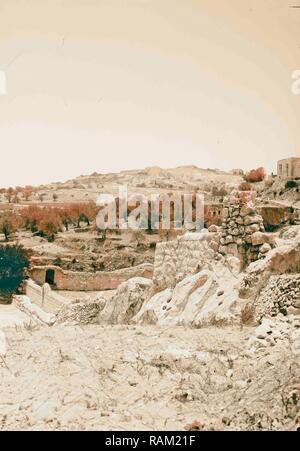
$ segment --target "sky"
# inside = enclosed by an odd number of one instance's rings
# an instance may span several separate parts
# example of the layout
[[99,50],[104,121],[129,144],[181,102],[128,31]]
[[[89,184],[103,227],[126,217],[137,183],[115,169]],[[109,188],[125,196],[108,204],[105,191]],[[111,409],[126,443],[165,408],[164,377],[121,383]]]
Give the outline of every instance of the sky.
[[185,165],[223,169],[265,167],[270,172],[276,170],[276,160],[300,154],[300,96],[291,94],[292,73],[300,67],[300,9],[289,6],[300,4],[298,0],[0,0],[0,71],[5,74],[6,86],[5,95],[0,91],[0,186],[38,184],[64,180],[96,171],[102,173],[153,166],[170,167]]

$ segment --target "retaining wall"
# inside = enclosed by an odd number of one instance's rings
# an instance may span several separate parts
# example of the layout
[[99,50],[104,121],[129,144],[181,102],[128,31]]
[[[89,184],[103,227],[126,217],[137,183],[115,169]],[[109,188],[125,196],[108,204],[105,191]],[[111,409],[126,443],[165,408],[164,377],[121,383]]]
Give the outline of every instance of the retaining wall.
[[153,281],[156,286],[161,289],[174,286],[187,276],[200,271],[204,265],[206,260],[214,257],[214,252],[210,246],[210,241],[215,238],[215,234],[211,233],[189,233],[176,240],[167,242],[159,243],[156,248],[154,267]]
[[42,286],[46,281],[46,274],[49,269],[54,271],[54,283],[53,288],[58,290],[73,291],[100,291],[116,289],[120,284],[134,277],[143,277],[152,279],[153,275],[153,265],[146,263],[137,266],[109,272],[97,272],[93,273],[89,272],[75,272],[62,270],[61,268],[54,266],[42,266],[34,267],[30,272],[30,276],[38,285]]
[[29,279],[26,286],[26,294],[30,299],[30,301],[38,306],[48,313],[52,313],[56,314],[60,310],[63,305],[69,304],[70,301],[66,299],[62,296],[54,291],[53,292],[48,284],[44,284],[42,287],[38,285],[33,281]]

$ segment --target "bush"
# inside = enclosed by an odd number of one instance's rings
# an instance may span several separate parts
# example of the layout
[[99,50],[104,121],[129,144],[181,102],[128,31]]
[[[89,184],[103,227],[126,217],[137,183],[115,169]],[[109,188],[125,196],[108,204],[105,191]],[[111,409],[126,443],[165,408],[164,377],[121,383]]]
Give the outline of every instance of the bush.
[[242,182],[239,186],[238,189],[241,191],[251,191],[252,189],[252,188],[250,183],[245,181],[246,182]]
[[299,187],[298,186],[297,182],[294,180],[288,180],[285,184],[285,188],[287,189],[291,189]]
[[264,168],[262,167],[260,167],[256,169],[253,169],[249,172],[244,175],[244,179],[246,182],[253,183],[260,182],[264,180],[266,176],[266,173]]
[[26,271],[29,266],[29,257],[27,251],[23,247],[19,246],[4,246],[0,248],[0,297],[10,300],[12,295],[18,292],[19,288],[24,281],[26,276]]

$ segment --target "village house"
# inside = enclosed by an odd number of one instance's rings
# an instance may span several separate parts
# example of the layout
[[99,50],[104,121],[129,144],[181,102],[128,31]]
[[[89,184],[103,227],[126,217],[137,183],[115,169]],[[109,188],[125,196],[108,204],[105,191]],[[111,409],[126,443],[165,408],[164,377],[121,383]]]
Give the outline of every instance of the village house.
[[300,157],[290,157],[292,158],[283,159],[278,161],[277,166],[277,175],[282,178],[291,178],[300,177]]

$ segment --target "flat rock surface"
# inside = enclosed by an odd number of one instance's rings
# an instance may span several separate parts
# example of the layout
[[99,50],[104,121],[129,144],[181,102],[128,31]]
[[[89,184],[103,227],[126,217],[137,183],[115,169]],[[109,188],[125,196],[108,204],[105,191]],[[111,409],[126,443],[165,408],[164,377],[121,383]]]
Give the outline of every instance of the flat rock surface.
[[23,326],[24,324],[29,322],[29,318],[26,314],[22,312],[13,305],[0,305],[0,329],[6,328],[8,327]]

